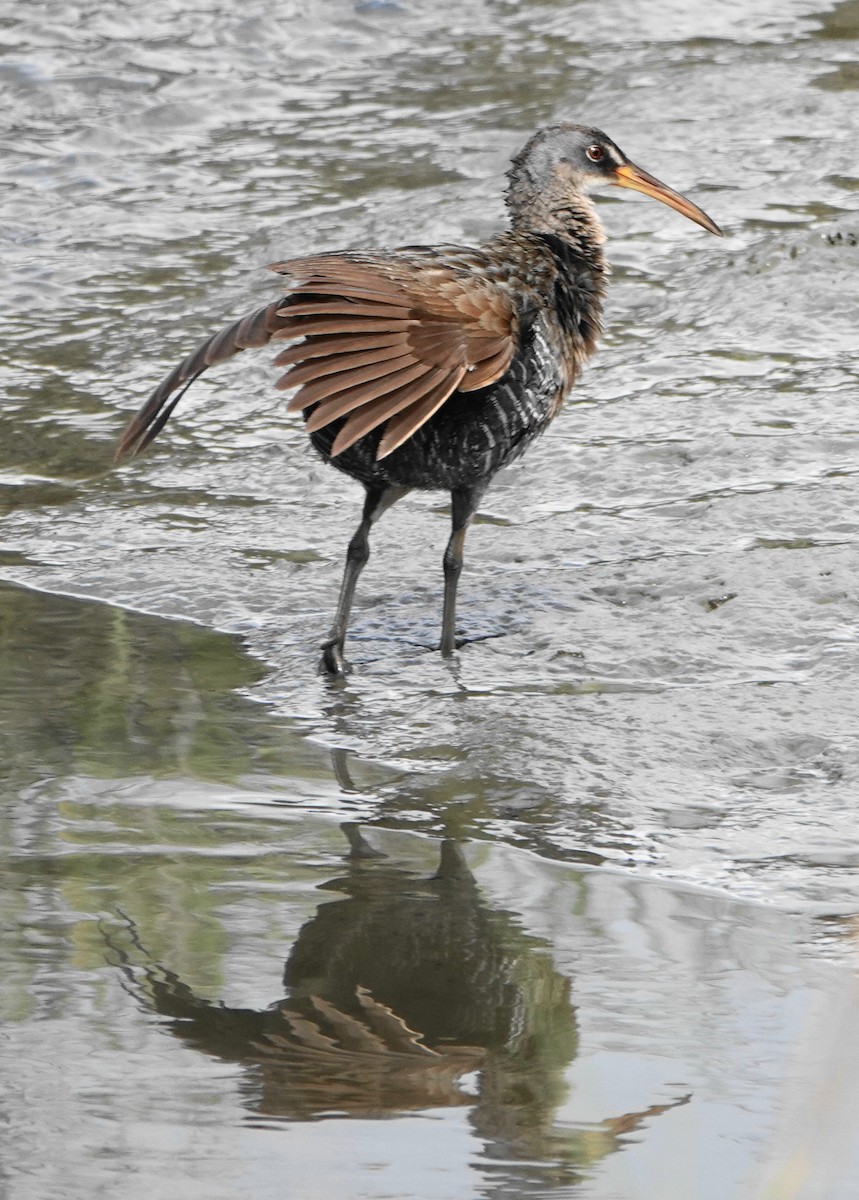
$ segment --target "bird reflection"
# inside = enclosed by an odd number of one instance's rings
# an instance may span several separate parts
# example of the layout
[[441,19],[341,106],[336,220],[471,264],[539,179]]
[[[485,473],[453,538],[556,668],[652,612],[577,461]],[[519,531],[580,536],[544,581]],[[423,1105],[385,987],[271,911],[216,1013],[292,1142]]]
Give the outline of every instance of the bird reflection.
[[519,929],[513,914],[491,908],[482,897],[457,843],[443,841],[438,873],[423,879],[375,852],[356,826],[343,826],[351,844],[345,874],[321,886],[343,896],[321,904],[301,930],[284,966],[285,997],[264,1011],[230,1007],[201,998],[175,972],[151,959],[131,921],[123,945],[109,935],[129,992],[168,1021],[167,1028],[184,1043],[217,1058],[244,1064],[249,1069],[243,1089],[249,1108],[264,1116],[304,1121],[329,1116],[384,1117],[403,1111],[469,1105],[475,1130],[492,1145],[492,1156],[533,1160],[550,1154],[576,1168],[619,1147],[622,1136],[669,1105],[615,1118],[594,1131],[554,1130],[555,1113],[566,1095],[565,1074],[579,1047],[569,980],[556,971],[544,944]]

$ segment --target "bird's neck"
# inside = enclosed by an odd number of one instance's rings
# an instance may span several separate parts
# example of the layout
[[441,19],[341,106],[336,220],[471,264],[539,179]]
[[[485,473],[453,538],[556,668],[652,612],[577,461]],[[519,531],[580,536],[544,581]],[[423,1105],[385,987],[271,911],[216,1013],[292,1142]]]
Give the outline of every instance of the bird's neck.
[[603,274],[606,270],[603,249],[605,236],[594,206],[588,197],[583,194],[572,199],[567,197],[554,203],[551,197],[529,195],[517,204],[515,194],[510,195],[511,226],[514,232],[527,234],[548,235],[563,242],[598,273]]

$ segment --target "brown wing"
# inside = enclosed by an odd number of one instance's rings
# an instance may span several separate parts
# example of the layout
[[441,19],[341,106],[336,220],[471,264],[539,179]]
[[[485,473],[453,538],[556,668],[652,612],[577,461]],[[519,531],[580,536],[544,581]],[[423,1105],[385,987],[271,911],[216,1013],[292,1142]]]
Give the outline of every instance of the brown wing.
[[470,391],[489,385],[503,374],[512,359],[518,328],[511,296],[478,269],[429,257],[372,259],[346,255],[323,255],[276,264],[270,268],[291,278],[286,301],[277,313],[283,324],[273,337],[305,339],[277,356],[275,364],[290,367],[277,383],[278,389],[298,388],[289,410],[303,410],[315,405],[306,425],[311,432],[345,416],[346,420],[332,445],[332,456],[340,453],[381,424],[387,423],[376,457],[383,458],[412,436],[456,390]]
[[456,390],[476,390],[493,382],[506,371],[515,349],[519,325],[510,295],[486,275],[479,252],[459,253],[446,258],[428,253],[379,255],[325,255],[291,260],[269,268],[288,276],[287,295],[216,333],[178,364],[155,389],[127,427],[119,443],[116,458],[140,452],[157,436],[188,386],[208,368],[248,348],[263,346],[273,339],[301,339],[277,356],[276,364],[289,367],[276,386],[299,389],[289,406],[291,411],[316,406],[306,422],[311,432],[345,416],[346,420],[330,451],[336,456],[372,430],[388,422],[376,455],[381,459],[411,437]]

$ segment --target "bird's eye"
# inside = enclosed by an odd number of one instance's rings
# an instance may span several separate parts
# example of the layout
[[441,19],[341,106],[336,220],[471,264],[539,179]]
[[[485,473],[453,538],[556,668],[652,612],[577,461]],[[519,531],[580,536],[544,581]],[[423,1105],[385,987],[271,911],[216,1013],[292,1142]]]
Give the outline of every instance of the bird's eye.
[[586,150],[587,157],[593,162],[598,162],[603,158],[604,154],[603,148],[598,144],[591,144]]

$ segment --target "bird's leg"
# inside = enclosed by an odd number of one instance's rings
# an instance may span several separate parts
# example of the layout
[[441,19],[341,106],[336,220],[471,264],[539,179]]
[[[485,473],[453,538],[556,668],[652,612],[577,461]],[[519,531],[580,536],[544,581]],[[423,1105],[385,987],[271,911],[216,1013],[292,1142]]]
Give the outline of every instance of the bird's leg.
[[322,645],[320,672],[342,677],[347,670],[343,654],[348,622],[358,578],[370,555],[369,536],[372,525],[390,507],[411,489],[401,487],[367,487],[361,522],[348,545],[345,566],[335,618],[328,637]]
[[485,483],[468,488],[453,489],[451,495],[451,515],[452,531],[443,558],[444,584],[444,599],[440,650],[443,657],[450,657],[456,648],[456,604],[457,586],[463,563],[463,553],[466,529],[477,510],[485,488]]

